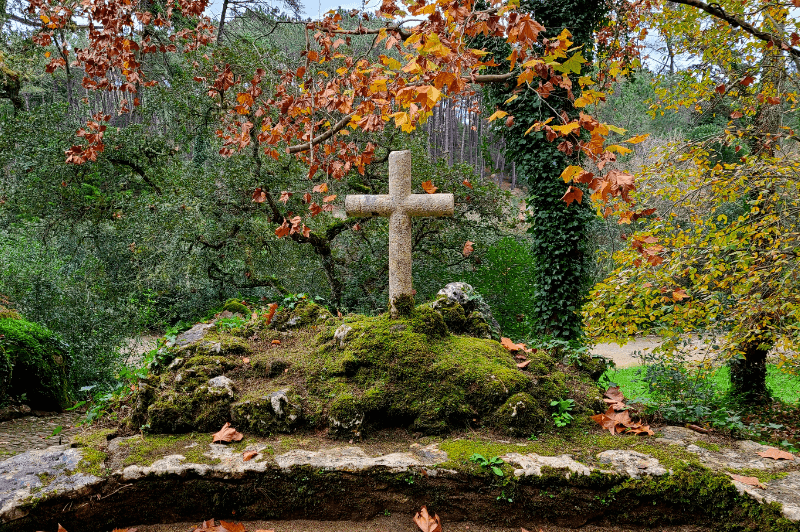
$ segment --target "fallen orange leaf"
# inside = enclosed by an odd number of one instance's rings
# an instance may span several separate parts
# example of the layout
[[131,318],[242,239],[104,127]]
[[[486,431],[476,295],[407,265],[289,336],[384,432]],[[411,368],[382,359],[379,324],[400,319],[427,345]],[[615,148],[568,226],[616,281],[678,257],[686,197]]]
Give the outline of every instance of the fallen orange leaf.
[[214,434],[213,437],[212,443],[221,442],[241,441],[243,438],[243,434],[239,433],[235,428],[231,427],[229,422],[226,422],[220,431]]
[[463,256],[466,257],[470,255],[474,250],[473,245],[474,243],[470,241],[466,241],[462,251]]
[[753,486],[762,489],[766,489],[766,487],[759,481],[757,477],[749,477],[731,474],[731,478],[735,480],[744,484]]
[[442,531],[440,519],[435,513],[432,517],[428,513],[427,508],[424,506],[417,512],[413,519],[422,532],[440,532]]
[[220,526],[228,532],[245,532],[245,527],[241,523],[237,523],[222,521],[220,521]]
[[509,338],[503,337],[501,339],[501,345],[510,351],[516,351],[525,349],[525,344],[517,344],[512,341]]
[[245,357],[243,357],[242,360],[244,364],[249,364],[250,360],[249,358]]
[[793,454],[774,448],[770,448],[766,451],[758,452],[757,454],[765,458],[770,458],[776,460],[784,459],[787,460],[793,460],[796,458]]
[[243,453],[243,459],[244,461],[248,461],[252,459],[259,454],[258,453],[257,451],[250,450],[252,451],[247,451]]
[[273,345],[280,345],[282,341],[275,339],[270,343]]
[[526,360],[524,361],[516,364],[519,369],[525,369],[531,362],[531,360]]

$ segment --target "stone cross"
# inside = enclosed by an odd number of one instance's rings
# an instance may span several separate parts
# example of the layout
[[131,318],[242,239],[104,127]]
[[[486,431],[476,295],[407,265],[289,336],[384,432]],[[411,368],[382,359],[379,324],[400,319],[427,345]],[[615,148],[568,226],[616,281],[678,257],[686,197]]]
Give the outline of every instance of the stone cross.
[[348,195],[345,199],[345,208],[347,216],[378,216],[389,217],[389,287],[390,315],[395,318],[409,310],[408,306],[413,304],[412,271],[412,216],[452,216],[454,212],[454,194],[411,194],[411,151],[392,151],[389,156],[389,195]]

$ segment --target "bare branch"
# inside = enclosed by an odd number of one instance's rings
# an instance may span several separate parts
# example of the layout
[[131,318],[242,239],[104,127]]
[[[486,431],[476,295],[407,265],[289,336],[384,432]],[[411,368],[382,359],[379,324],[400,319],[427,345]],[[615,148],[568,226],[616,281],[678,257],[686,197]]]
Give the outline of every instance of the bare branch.
[[771,33],[760,30],[736,16],[727,13],[717,3],[708,4],[699,0],[670,0],[671,2],[686,5],[700,9],[718,18],[727,22],[734,28],[740,27],[746,32],[761,40],[773,43],[781,49],[787,51],[792,57],[800,57],[800,50],[778,36]]
[[300,153],[309,150],[312,146],[323,142],[328,139],[340,130],[344,129],[356,113],[352,112],[335,124],[328,130],[314,138],[309,142],[303,144],[292,146],[287,148],[287,153],[292,154]]

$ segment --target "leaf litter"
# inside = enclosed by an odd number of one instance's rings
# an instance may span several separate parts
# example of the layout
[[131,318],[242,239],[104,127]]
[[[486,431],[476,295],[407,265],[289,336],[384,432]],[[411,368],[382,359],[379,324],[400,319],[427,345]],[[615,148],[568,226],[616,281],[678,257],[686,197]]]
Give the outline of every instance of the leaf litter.
[[595,415],[590,417],[604,429],[608,430],[613,436],[622,433],[628,433],[640,435],[654,435],[654,432],[650,429],[649,425],[645,425],[632,419],[625,403],[625,399],[624,395],[618,386],[608,388],[604,395],[604,402],[610,405],[608,409],[605,413]]

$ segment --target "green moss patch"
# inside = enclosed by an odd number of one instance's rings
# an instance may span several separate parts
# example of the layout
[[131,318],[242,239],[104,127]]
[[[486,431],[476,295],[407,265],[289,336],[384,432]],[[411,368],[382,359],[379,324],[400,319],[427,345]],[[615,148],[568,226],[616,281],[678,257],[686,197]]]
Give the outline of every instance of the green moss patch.
[[49,411],[60,411],[70,405],[70,390],[67,377],[69,361],[66,345],[51,331],[37,324],[13,316],[0,319],[0,405],[25,395],[27,404],[34,409]]
[[219,459],[206,456],[210,439],[208,434],[192,434],[178,435],[154,435],[148,434],[135,436],[120,442],[119,447],[123,455],[122,462],[122,467],[130,465],[149,466],[156,461],[170,455],[181,455],[185,457],[187,462],[199,464],[207,464],[211,465],[220,463]]
[[[448,306],[444,313],[425,304],[412,309],[407,315],[393,320],[389,315],[333,317],[325,308],[303,299],[292,309],[279,310],[269,327],[261,326],[244,339],[216,329],[199,341],[175,350],[173,363],[161,365],[130,400],[133,413],[126,419],[131,428],[163,433],[218,430],[228,420],[240,429],[264,436],[301,430],[327,429],[330,435],[350,439],[378,429],[397,427],[424,434],[443,434],[470,427],[494,427],[510,434],[527,436],[552,425],[550,400],[570,397],[576,401],[575,414],[592,413],[603,406],[598,389],[585,372],[564,368],[543,351],[530,354],[531,364],[522,372],[511,354],[493,339],[452,333],[457,321],[461,330],[468,329],[468,317]],[[225,387],[212,387],[210,379],[226,381]],[[586,417],[576,415],[577,425],[585,422]]]

